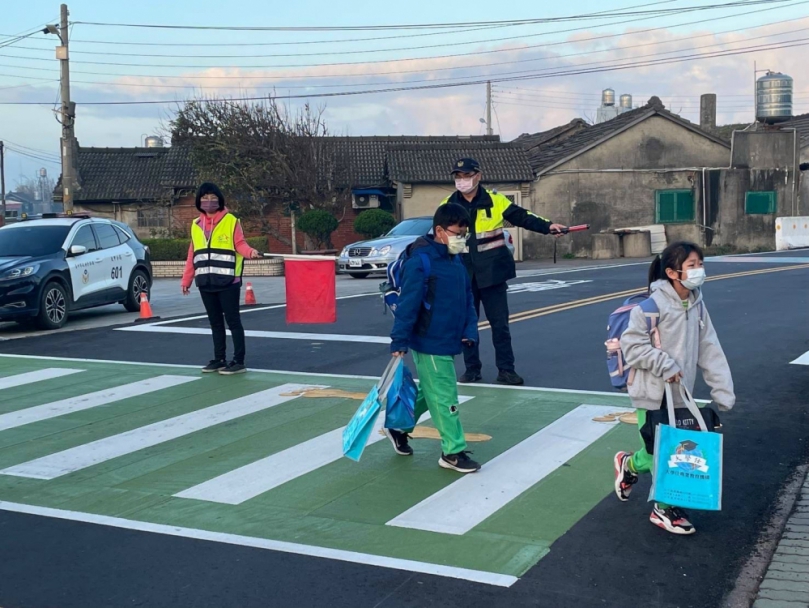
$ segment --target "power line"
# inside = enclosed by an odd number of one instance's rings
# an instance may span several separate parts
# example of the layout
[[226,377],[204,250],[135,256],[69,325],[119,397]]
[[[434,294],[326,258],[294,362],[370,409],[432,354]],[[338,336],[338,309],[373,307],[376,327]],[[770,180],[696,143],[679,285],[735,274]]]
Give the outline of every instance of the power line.
[[[565,76],[610,72],[645,67],[674,64],[698,60],[740,55],[756,52],[808,46],[809,42],[802,42],[807,38],[778,44],[762,45],[728,51],[719,51],[703,54],[693,54],[680,57],[629,63],[596,68],[563,70],[553,73],[494,78],[488,77],[483,80],[473,80],[464,82],[413,86],[404,86],[354,91],[343,91],[328,93],[271,96],[275,99],[294,99],[339,97],[419,90],[431,90],[484,84],[488,80],[494,83],[544,79]],[[164,105],[178,102],[178,100],[133,100],[129,101],[82,102],[82,105],[112,106],[117,105]],[[266,96],[257,97],[217,98],[199,100],[201,103],[259,101],[267,100]],[[0,102],[0,105],[50,105],[43,102]]]
[[[383,76],[416,73],[429,73],[462,69],[466,69],[542,61],[544,57],[504,62],[494,62],[464,66],[457,66],[419,70],[398,70],[360,74],[318,74],[303,76],[294,75],[274,76],[252,76],[248,75],[232,76],[224,75],[218,76],[195,75],[182,78],[207,80],[293,80],[323,78],[352,78],[374,76]],[[683,37],[677,40],[656,42],[634,46],[651,46],[689,40],[703,37],[756,29],[778,24],[806,19],[806,17],[796,19],[782,20],[748,28],[738,28],[714,33]],[[701,20],[674,25],[638,30],[624,34],[613,34],[580,39],[575,43],[639,34],[702,23]],[[776,7],[721,17],[716,17],[714,21],[774,10],[782,7]],[[112,76],[122,76],[116,73],[73,70],[72,73],[77,74]],[[170,76],[151,74],[130,74],[129,77],[156,78],[170,78]],[[51,71],[46,68],[39,68],[28,66],[13,66],[0,63],[5,67],[42,71]],[[541,48],[574,43],[566,41],[537,46],[528,48]],[[598,50],[571,54],[566,56],[579,56],[583,54],[593,54],[607,51]],[[39,58],[26,58],[0,54],[0,56],[16,59],[32,59],[42,61],[50,61]],[[221,69],[242,69],[238,66],[215,66]],[[359,83],[351,86],[367,85],[376,83]],[[808,4],[809,0],[804,0],[796,4]],[[325,85],[321,88],[334,88],[334,85]],[[424,82],[427,80],[415,81],[411,80],[407,83]],[[167,67],[149,64],[150,67]],[[196,66],[201,69],[207,66]],[[304,88],[302,87],[286,87],[290,88]],[[313,88],[319,88],[311,84]]]

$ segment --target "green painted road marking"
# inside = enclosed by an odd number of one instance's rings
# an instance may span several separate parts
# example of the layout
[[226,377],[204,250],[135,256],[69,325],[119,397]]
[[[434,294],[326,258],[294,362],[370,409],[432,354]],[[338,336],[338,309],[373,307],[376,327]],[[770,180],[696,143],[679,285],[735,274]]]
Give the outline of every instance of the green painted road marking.
[[[369,446],[359,464],[340,458],[237,504],[212,503],[174,495],[343,427],[360,402],[340,397],[301,397],[163,441],[49,480],[0,475],[0,508],[143,530],[181,535],[455,577],[495,584],[509,584],[548,553],[552,543],[613,490],[612,454],[637,444],[637,429],[625,424],[607,424],[605,434],[461,535],[385,526],[388,522],[459,480],[458,474],[438,468],[439,440],[413,439],[416,454],[408,459],[395,455],[385,440]],[[0,356],[0,377],[50,368],[83,369],[83,373],[33,384],[22,406],[13,406],[5,394],[23,387],[0,390],[0,410],[15,411],[112,387],[169,374],[199,380],[0,431],[0,468],[9,468],[284,385],[288,383],[325,386],[350,392],[368,392],[373,379],[284,373],[250,373],[242,377],[201,376],[196,368]],[[621,395],[463,385],[459,390],[473,399],[461,407],[466,432],[490,434],[492,440],[474,444],[475,457],[486,464],[584,404],[622,408],[630,403]],[[81,387],[72,380],[79,375],[93,380]]]

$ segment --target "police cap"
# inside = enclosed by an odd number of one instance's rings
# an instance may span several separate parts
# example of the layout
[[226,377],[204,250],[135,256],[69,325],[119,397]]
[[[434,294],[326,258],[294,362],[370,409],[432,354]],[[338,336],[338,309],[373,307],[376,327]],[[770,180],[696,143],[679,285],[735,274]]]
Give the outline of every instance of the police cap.
[[452,169],[451,174],[460,173],[477,173],[481,172],[480,165],[477,160],[470,158],[463,158],[456,161]]

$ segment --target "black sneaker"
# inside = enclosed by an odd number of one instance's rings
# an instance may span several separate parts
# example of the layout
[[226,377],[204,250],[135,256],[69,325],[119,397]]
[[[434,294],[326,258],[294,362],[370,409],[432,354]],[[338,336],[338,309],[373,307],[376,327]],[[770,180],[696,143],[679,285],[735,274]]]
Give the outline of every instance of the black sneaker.
[[465,384],[478,382],[483,379],[480,371],[470,370],[466,370],[464,374],[460,377],[458,381]]
[[656,502],[654,508],[650,516],[650,521],[654,524],[663,529],[674,534],[681,535],[689,535],[695,533],[695,528],[686,517],[685,511],[677,507],[669,507],[662,510]]
[[476,472],[481,468],[481,464],[478,463],[470,458],[467,451],[463,451],[456,454],[447,455],[443,454],[439,460],[439,465],[443,468],[454,470],[461,473],[472,473]]
[[500,371],[497,378],[497,383],[502,384],[514,386],[519,386],[524,384],[524,379],[515,372],[510,372]]
[[638,475],[632,472],[629,467],[629,462],[632,456],[631,453],[621,451],[616,454],[614,458],[615,482],[614,486],[617,497],[622,501],[627,501],[632,490],[632,486],[638,482]]
[[410,447],[408,441],[409,437],[408,434],[397,430],[384,428],[384,433],[390,440],[396,453],[402,456],[409,456],[413,455],[413,450],[411,446]]
[[232,361],[224,368],[219,370],[220,375],[233,375],[237,374],[246,373],[247,369],[243,364]]
[[218,371],[227,367],[227,363],[222,360],[211,360],[208,365],[202,368],[202,373],[213,373]]

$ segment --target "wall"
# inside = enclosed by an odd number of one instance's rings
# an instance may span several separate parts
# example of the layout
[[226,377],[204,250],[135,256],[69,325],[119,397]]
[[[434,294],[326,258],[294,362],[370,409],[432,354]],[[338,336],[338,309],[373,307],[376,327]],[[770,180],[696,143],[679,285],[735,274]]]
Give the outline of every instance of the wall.
[[[410,198],[401,198],[401,207],[402,219],[424,216],[433,216],[437,207],[441,202],[455,191],[454,185],[448,182],[444,184],[411,184],[411,190],[412,194]],[[490,184],[483,182],[484,187],[502,192],[518,192],[522,189],[519,183],[500,183]],[[523,199],[523,206],[529,207],[530,200]],[[404,189],[399,184],[399,190]]]
[[[539,176],[533,187],[532,199],[534,212],[553,221],[569,225],[588,223],[592,226],[589,232],[562,237],[557,244],[559,254],[571,253],[578,256],[588,256],[592,248],[592,234],[608,229],[653,224],[655,220],[655,190],[684,189],[694,191],[695,217],[701,223],[701,189],[700,172],[690,169],[696,167],[727,167],[731,153],[728,148],[661,116],[653,116],[547,173]],[[526,233],[522,251],[526,259],[552,257],[553,241],[541,235]],[[702,241],[702,231],[696,223],[665,225],[668,241],[682,239]]]

